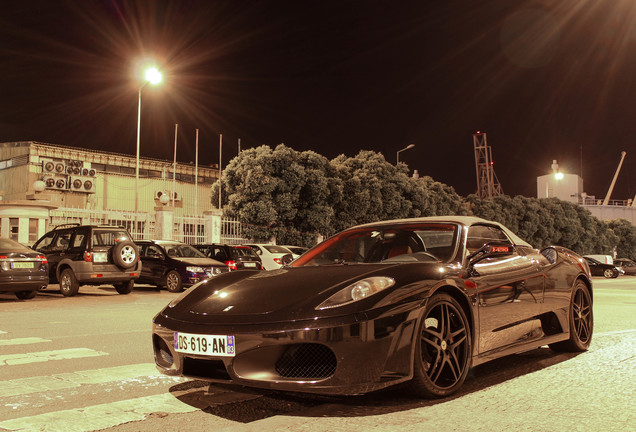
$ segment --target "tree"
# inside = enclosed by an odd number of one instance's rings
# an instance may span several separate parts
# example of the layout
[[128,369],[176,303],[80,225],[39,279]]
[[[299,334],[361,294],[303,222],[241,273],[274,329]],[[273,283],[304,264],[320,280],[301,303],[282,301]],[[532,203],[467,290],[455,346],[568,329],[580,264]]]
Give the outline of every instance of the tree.
[[611,230],[618,238],[618,243],[616,247],[616,258],[628,258],[633,260],[636,259],[636,227],[634,226],[628,221],[624,219],[616,219],[608,222],[608,225]]
[[[329,231],[333,222],[333,211],[329,203],[339,194],[337,184],[329,180],[329,161],[316,153],[308,151],[300,153],[282,144],[272,150],[268,145],[242,151],[240,157],[234,158],[223,172],[222,187],[222,199],[225,215],[238,218],[245,226],[244,234],[256,241],[268,241],[274,236],[278,243],[313,244],[317,235]],[[218,202],[218,183],[212,186],[212,202]]]

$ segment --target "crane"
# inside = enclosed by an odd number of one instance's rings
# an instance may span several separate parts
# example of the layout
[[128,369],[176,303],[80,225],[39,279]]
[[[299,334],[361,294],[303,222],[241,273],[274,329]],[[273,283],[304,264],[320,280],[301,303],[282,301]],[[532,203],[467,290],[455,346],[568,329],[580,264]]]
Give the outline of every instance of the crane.
[[602,205],[607,206],[609,203],[610,198],[618,176],[622,166],[622,164],[626,155],[626,151],[622,151],[621,154],[621,158],[618,166],[612,181],[610,187],[604,200]]

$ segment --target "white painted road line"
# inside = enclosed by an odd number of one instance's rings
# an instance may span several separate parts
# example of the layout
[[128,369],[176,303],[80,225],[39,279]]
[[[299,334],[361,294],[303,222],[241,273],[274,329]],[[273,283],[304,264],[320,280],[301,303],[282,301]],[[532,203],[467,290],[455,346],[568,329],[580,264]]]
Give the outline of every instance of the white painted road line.
[[76,349],[71,349],[47,351],[27,353],[4,355],[0,355],[0,366],[6,366],[57,360],[81,358],[108,355],[108,353],[85,348],[74,348]]
[[188,381],[184,378],[180,377],[171,377],[164,375],[157,371],[154,363],[144,363],[116,367],[79,371],[68,373],[64,373],[46,376],[37,376],[12,380],[0,381],[0,398],[4,397],[17,396],[53,390],[76,388],[85,385],[100,384],[104,383],[128,380],[141,377],[156,377],[163,380],[171,380],[175,382],[183,382]]
[[29,417],[0,421],[0,429],[6,429],[10,431],[21,430],[48,432],[56,431],[75,432],[93,431],[106,428],[133,421],[139,421],[144,420],[146,416],[154,412],[171,413],[184,413],[197,411],[199,409],[180,401],[170,394],[155,395],[80,408],[47,413]]
[[0,340],[0,346],[4,346],[21,345],[38,343],[47,342],[51,342],[51,340],[35,337],[30,337],[26,338],[19,338],[4,340]]

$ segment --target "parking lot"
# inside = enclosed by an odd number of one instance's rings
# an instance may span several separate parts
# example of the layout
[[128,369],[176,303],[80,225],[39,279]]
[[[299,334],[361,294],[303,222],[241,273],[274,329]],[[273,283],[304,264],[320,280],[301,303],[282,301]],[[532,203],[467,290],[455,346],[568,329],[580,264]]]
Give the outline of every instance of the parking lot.
[[636,364],[636,318],[633,313],[636,296],[636,277],[595,278],[595,335],[590,351],[579,355],[555,354],[546,347],[475,367],[460,393],[449,399],[431,401],[414,399],[396,389],[358,397],[336,398],[313,397],[211,385],[198,381],[161,376],[154,368],[149,334],[151,317],[175,295],[149,286],[138,286],[130,295],[120,296],[110,286],[84,287],[76,297],[65,299],[53,285],[32,300],[20,302],[10,295],[0,295],[0,430],[69,430],[88,431],[104,429],[113,431],[166,430],[287,430],[291,431],[392,430],[419,431],[423,428],[463,431],[519,430],[536,431],[573,430],[588,431],[605,430],[616,431],[633,430],[636,425],[633,409],[634,368]]

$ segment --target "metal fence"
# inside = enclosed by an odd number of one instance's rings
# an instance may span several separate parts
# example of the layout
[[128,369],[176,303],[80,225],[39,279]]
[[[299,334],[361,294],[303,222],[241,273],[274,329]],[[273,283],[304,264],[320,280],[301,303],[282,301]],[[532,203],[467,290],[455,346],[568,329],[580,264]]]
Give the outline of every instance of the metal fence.
[[121,226],[126,228],[135,240],[150,238],[154,235],[155,229],[155,223],[148,213],[140,213],[121,211],[98,211],[86,209],[72,208],[58,208],[49,212],[50,227],[66,224],[97,225]]
[[[59,208],[50,211],[49,227],[66,224],[99,225],[121,226],[127,229],[135,240],[148,239],[157,239],[153,214],[121,211],[101,211],[72,208]],[[200,216],[175,216],[173,222],[173,239],[179,241],[190,244],[205,243],[207,238],[205,218]],[[249,241],[243,237],[242,225],[237,219],[221,218],[221,242],[229,244],[241,244]]]

